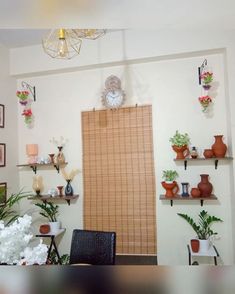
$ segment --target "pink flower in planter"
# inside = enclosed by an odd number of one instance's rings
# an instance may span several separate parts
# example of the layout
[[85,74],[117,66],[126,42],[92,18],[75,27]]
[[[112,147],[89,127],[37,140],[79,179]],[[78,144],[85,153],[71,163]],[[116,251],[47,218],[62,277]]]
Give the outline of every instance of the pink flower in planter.
[[208,95],[204,96],[201,96],[198,98],[200,103],[202,107],[202,111],[205,112],[206,112],[208,107],[212,101],[211,97]]

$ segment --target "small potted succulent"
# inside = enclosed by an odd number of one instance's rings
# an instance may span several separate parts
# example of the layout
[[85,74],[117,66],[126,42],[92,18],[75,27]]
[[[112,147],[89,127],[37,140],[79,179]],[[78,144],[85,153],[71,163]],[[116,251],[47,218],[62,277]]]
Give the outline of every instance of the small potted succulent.
[[163,173],[162,178],[165,180],[161,182],[161,183],[163,187],[166,191],[165,196],[168,197],[173,197],[178,193],[179,189],[177,182],[174,180],[178,177],[178,173],[174,170],[164,170]]
[[189,151],[188,144],[189,146],[190,140],[189,136],[187,133],[183,134],[179,133],[179,131],[177,130],[173,137],[171,137],[169,141],[171,142],[173,150],[177,153],[177,155],[176,159],[183,159],[188,156],[190,152]]
[[35,205],[41,209],[40,214],[41,215],[48,219],[50,227],[50,231],[53,233],[56,233],[60,228],[60,223],[61,222],[57,221],[58,210],[59,206],[54,204],[50,202],[44,202],[42,203],[36,203]]
[[221,222],[223,221],[219,218],[214,216],[209,215],[207,211],[203,210],[198,214],[199,220],[197,224],[191,217],[186,214],[180,213],[177,214],[188,222],[188,223],[193,229],[197,235],[200,245],[200,251],[203,252],[207,252],[210,247],[211,244],[209,239],[212,235],[216,235],[217,233],[218,232],[214,232],[211,228],[211,225],[216,222]]

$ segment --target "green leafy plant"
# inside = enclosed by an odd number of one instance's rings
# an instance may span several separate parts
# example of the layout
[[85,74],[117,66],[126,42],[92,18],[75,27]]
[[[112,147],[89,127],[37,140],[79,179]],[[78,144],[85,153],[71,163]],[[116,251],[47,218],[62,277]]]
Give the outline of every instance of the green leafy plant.
[[41,208],[40,215],[44,216],[46,218],[51,222],[56,222],[57,220],[57,218],[59,206],[54,204],[50,202],[45,202],[41,203],[34,204],[40,208]]
[[[59,261],[58,257],[54,248],[51,252],[48,262],[48,264],[56,265],[60,264]],[[62,265],[67,265],[69,264],[70,256],[67,254],[62,254],[64,255],[60,256],[60,261]]]
[[[5,221],[6,221],[6,226],[10,225],[13,222],[19,217],[19,215],[13,208],[13,206],[19,202],[22,199],[29,196],[30,194],[27,192],[23,192],[23,190],[20,190],[20,192],[16,193],[10,195],[4,204],[5,205],[0,206],[0,220]],[[0,193],[4,193],[4,191],[0,191]]]
[[177,130],[174,136],[169,139],[171,140],[169,140],[173,146],[174,145],[180,147],[187,145],[189,145],[190,141],[189,135],[187,133],[183,134],[179,133],[179,131]]
[[220,218],[213,216],[209,215],[207,211],[203,210],[199,213],[199,220],[197,224],[191,217],[186,214],[178,213],[179,217],[180,216],[187,221],[196,233],[199,239],[205,240],[209,238],[210,236],[215,235],[218,233],[213,231],[212,232],[211,226],[213,223],[218,222],[223,222]]
[[178,173],[174,170],[167,170],[163,171],[163,173],[162,178],[166,181],[173,181],[177,178],[175,177],[178,177]]

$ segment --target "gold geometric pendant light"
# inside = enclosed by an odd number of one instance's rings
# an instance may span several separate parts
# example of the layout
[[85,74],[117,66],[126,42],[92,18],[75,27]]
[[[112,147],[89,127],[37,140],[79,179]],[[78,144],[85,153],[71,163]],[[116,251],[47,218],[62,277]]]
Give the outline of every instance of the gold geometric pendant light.
[[50,31],[50,32],[42,41],[43,48],[46,53],[53,58],[66,59],[70,59],[74,57],[79,54],[82,42],[81,38],[94,40],[104,35],[106,30],[90,29],[55,29]]

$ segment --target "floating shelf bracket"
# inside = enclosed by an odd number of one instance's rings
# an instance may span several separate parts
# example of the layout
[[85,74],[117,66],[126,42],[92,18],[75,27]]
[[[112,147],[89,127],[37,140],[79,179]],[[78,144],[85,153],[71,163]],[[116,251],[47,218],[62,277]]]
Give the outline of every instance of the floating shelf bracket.
[[37,172],[37,166],[35,165],[30,165],[31,168],[36,175]]
[[60,169],[59,165],[57,165],[55,164],[54,166],[58,173],[59,173]]
[[28,89],[32,95],[34,99],[35,102],[36,100],[36,90],[35,86],[32,86],[27,83],[23,81],[22,81],[21,85],[23,86],[21,87]]

